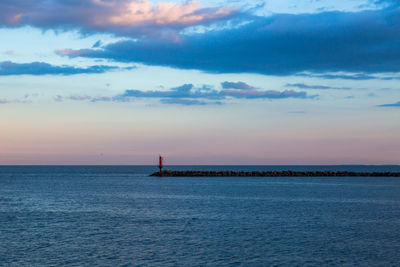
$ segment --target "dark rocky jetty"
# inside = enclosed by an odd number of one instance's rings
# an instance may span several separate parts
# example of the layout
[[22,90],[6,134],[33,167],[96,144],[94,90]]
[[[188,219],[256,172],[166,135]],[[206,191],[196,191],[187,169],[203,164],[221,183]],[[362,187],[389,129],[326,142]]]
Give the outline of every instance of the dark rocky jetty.
[[396,172],[360,172],[338,171],[274,171],[257,171],[247,172],[241,171],[237,172],[233,171],[175,171],[166,170],[154,173],[149,176],[168,177],[338,177],[349,177],[347,176],[356,177],[400,177],[400,173]]

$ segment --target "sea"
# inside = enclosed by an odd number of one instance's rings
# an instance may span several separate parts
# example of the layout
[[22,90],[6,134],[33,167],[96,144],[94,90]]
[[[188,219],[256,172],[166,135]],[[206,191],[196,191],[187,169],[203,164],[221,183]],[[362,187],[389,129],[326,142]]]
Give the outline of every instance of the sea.
[[[376,177],[152,177],[148,175],[158,170],[155,166],[0,166],[0,266],[346,266],[400,266],[400,178]],[[287,170],[310,171],[314,170],[385,171],[400,172],[400,166],[367,166],[348,165],[344,166],[166,166],[172,170],[225,170],[240,171]]]

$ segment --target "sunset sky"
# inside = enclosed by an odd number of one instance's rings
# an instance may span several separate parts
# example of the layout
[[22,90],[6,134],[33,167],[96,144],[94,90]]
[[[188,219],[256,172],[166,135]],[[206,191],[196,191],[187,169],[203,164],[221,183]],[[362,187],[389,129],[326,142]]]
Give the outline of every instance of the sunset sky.
[[76,0],[0,0],[0,164],[155,164],[159,153],[166,157],[166,164],[250,164],[254,165],[297,164],[400,164],[400,0],[297,0],[223,1]]

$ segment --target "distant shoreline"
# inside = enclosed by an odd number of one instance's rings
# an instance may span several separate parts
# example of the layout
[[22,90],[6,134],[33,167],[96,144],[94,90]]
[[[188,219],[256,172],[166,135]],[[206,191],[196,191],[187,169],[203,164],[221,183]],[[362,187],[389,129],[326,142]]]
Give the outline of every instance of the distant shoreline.
[[400,172],[361,172],[339,171],[290,171],[292,170],[284,171],[248,171],[250,172],[242,171],[176,171],[164,170],[164,171],[151,174],[150,176],[165,177],[344,177],[348,176],[353,177],[400,177]]

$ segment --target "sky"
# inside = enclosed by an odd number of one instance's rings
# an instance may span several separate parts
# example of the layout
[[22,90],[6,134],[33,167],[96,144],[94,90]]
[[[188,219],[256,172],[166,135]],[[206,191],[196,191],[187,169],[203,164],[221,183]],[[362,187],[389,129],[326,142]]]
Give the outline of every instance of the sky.
[[1,0],[0,5],[0,165],[127,165],[156,164],[158,155],[163,154],[167,164],[297,165],[366,164],[400,164],[400,0],[247,0],[187,1],[114,0]]

